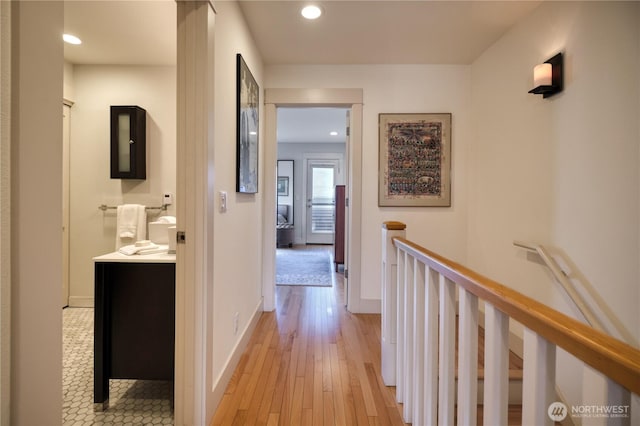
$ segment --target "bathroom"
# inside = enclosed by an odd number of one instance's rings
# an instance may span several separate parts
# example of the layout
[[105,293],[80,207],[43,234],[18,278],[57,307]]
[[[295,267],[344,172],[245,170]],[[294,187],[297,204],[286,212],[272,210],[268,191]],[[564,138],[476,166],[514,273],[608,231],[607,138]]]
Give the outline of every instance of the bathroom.
[[[74,65],[67,62],[65,66],[65,98],[73,102],[70,113],[69,188],[70,243],[69,258],[69,307],[93,307],[93,270],[92,257],[115,251],[116,210],[103,211],[98,208],[102,205],[113,206],[124,204],[139,204],[151,207],[162,206],[164,193],[175,195],[176,181],[176,133],[175,94],[176,70],[175,66]],[[136,105],[146,109],[146,126],[147,176],[145,180],[131,179],[110,179],[110,109],[111,105]],[[175,205],[171,204],[166,211],[148,209],[146,221],[151,222],[165,215],[175,216]]]
[[[64,151],[68,180],[67,195],[63,208],[68,211],[69,224],[64,230],[68,236],[68,260],[62,268],[67,270],[68,283],[62,289],[62,307],[77,308],[94,308],[94,257],[116,251],[117,209],[99,209],[104,205],[111,207],[126,204],[140,204],[146,206],[147,224],[175,214],[176,174],[176,81],[175,50],[175,3],[164,3],[164,9],[153,15],[162,31],[146,35],[148,46],[150,42],[164,49],[149,49],[148,55],[139,55],[128,61],[114,56],[86,60],[87,56],[80,56],[73,46],[65,46],[64,81],[64,102],[68,107],[68,149]],[[110,173],[110,107],[114,105],[136,105],[146,110],[146,179],[112,179]],[[95,4],[91,10],[83,8],[82,2],[65,3],[65,28],[76,22],[78,31],[82,30],[82,21],[102,26],[116,10],[102,10]],[[93,396],[92,391],[81,403],[93,413]],[[90,49],[92,40],[85,40],[84,49]],[[64,423],[71,423],[75,419],[64,417]],[[154,209],[167,203],[166,210]],[[64,412],[70,404],[65,399]],[[65,387],[70,385],[65,375]],[[163,5],[156,1],[156,7]]]

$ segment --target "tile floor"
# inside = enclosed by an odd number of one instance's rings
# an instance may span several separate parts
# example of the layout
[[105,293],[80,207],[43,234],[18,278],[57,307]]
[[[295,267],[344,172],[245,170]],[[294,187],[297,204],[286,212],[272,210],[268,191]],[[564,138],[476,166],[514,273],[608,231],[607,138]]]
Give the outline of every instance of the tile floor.
[[65,308],[63,312],[63,426],[114,425],[122,426],[155,425],[173,425],[173,412],[171,408],[172,382],[132,380],[110,380],[110,406],[105,412],[93,412],[93,308]]

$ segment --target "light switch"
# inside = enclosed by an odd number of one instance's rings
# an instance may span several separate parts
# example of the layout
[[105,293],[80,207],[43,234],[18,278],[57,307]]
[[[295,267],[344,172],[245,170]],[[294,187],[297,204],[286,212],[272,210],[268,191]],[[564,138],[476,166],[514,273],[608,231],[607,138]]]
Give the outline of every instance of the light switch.
[[224,214],[227,210],[227,192],[225,191],[219,191],[219,211]]

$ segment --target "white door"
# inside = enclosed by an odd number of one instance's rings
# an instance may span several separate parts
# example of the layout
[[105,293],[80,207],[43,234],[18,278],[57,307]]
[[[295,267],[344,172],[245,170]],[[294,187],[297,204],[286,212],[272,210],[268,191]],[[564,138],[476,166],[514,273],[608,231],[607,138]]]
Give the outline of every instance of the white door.
[[63,221],[62,226],[63,235],[62,244],[63,271],[62,284],[62,307],[68,306],[69,292],[69,252],[70,248],[69,239],[69,158],[70,133],[69,129],[70,121],[70,106],[64,103],[63,108],[63,158],[62,177],[63,175],[62,192],[63,197],[62,204],[62,217]]
[[313,160],[309,159],[307,165],[307,180],[306,225],[306,244],[334,244],[335,199],[336,171],[339,165],[337,160]]

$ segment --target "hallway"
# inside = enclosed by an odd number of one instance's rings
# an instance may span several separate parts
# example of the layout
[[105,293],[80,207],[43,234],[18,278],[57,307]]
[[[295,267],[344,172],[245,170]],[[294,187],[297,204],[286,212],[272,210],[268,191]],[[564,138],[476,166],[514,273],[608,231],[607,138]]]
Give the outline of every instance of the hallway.
[[315,424],[356,425],[382,424],[399,425],[404,424],[394,397],[394,388],[387,388],[382,382],[380,374],[380,315],[351,315],[344,306],[344,290],[343,275],[334,273],[335,283],[333,287],[276,286],[277,311],[263,314],[232,378],[213,420],[213,425],[251,425],[255,424],[308,425]]

